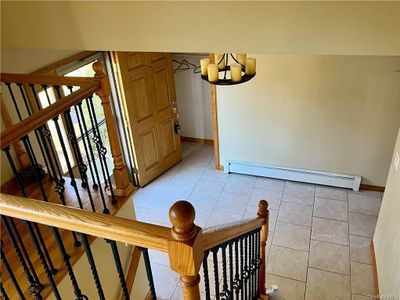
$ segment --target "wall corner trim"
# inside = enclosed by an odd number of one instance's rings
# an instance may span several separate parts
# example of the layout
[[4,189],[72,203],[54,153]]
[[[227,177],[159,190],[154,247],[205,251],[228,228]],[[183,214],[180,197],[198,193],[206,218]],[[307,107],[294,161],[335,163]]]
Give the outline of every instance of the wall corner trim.
[[380,295],[379,290],[379,285],[377,268],[375,252],[374,244],[373,240],[371,240],[370,247],[372,264],[374,280],[374,284],[375,296],[377,296],[377,299],[381,298],[378,296]]

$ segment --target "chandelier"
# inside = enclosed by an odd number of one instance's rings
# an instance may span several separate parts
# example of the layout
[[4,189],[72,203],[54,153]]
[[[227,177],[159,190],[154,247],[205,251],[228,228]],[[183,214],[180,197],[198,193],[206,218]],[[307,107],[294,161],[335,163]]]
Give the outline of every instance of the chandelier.
[[204,58],[200,60],[201,74],[202,79],[216,85],[233,85],[246,82],[252,79],[256,74],[256,58],[247,58],[247,54],[243,54],[237,53],[236,56],[231,53],[220,53],[214,55],[214,62],[216,63],[211,64],[211,58]]

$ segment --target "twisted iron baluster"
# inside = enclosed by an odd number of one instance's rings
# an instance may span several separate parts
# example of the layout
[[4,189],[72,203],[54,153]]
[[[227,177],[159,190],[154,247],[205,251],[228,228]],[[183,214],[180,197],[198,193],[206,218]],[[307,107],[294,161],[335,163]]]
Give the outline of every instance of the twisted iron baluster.
[[[60,234],[58,228],[54,227],[49,227],[52,231],[63,260],[66,266],[67,271],[71,281],[74,291],[77,300],[88,299],[87,296],[83,295],[80,290],[73,270],[70,261],[70,257],[67,253]],[[32,164],[36,166],[37,162],[35,156],[29,141],[26,136],[25,138],[24,136],[23,141],[29,157]],[[39,176],[36,168],[33,168],[35,178],[39,185],[42,196],[45,201],[48,202],[47,196],[45,192],[44,188]]]
[[213,255],[213,261],[215,285],[215,291],[216,299],[218,300],[220,295],[219,290],[219,281],[218,264],[218,258],[217,256],[219,248],[217,247],[216,247],[211,250]]
[[105,298],[100,279],[99,277],[94,259],[87,236],[84,234],[80,233],[80,236],[86,253],[87,257],[91,270],[93,276],[100,300],[105,300]]
[[[46,124],[45,124],[40,127],[39,126],[39,131],[43,140],[43,144],[46,154],[47,155],[49,159],[49,163],[55,178],[59,179],[58,180],[59,181],[56,181],[57,186],[64,183],[65,181],[62,175],[61,169],[59,165],[57,157],[54,150],[51,138],[51,135],[49,130]],[[35,89],[34,84],[29,84],[30,87],[38,110],[42,109]],[[63,187],[61,188],[57,188],[63,191]],[[46,141],[47,140],[48,145],[47,147]],[[59,177],[60,178],[57,177],[57,171]],[[51,152],[50,152],[48,148],[50,148]]]
[[150,260],[147,248],[139,248],[143,254],[143,256],[145,264],[146,272],[149,284],[150,292],[152,299],[155,300],[157,299],[154,283],[151,267]]
[[231,295],[231,299],[235,298],[234,297],[233,288],[233,252],[233,245],[232,245],[234,241],[230,241],[229,244],[229,272],[229,281],[230,285],[229,287]]
[[[2,222],[4,225],[8,236],[12,244],[17,255],[18,260],[20,263],[24,271],[26,277],[30,285],[29,289],[31,294],[35,295],[35,299],[41,300],[39,299],[42,299],[40,293],[43,288],[43,285],[39,282],[41,281],[36,281],[31,272],[23,255],[15,237],[7,220],[5,216],[1,216]],[[29,256],[27,258],[29,261]]]
[[96,163],[95,164],[95,159],[91,143],[90,144],[90,139],[89,134],[84,116],[82,108],[82,102],[81,102],[77,105],[82,122],[83,127],[86,134],[82,136],[83,139],[87,138],[88,147],[93,163],[93,165],[97,180],[101,199],[103,207],[103,213],[105,214],[109,214],[109,210],[106,205],[105,198],[102,187],[101,186],[101,182],[99,174]]
[[[26,198],[27,196],[23,187],[23,185],[18,172],[15,165],[10,153],[10,146],[7,146],[3,151],[5,153],[10,166],[15,177],[18,188],[21,195]],[[54,275],[58,272],[57,271],[54,266],[48,252],[42,236],[38,226],[36,223],[33,223],[33,229],[35,229],[41,246],[43,248],[43,252],[45,260],[45,263],[48,264],[52,274]],[[42,250],[39,245],[40,252]]]
[[239,295],[241,288],[241,280],[239,272],[239,240],[237,239],[234,240],[235,246],[235,274],[233,284],[233,288],[235,292],[236,298],[237,300],[239,299]]
[[110,191],[112,199],[112,204],[116,204],[117,202],[113,189],[112,185],[111,178],[107,165],[107,161],[106,156],[107,150],[104,146],[101,137],[98,127],[97,119],[94,108],[93,103],[93,97],[90,97],[86,99],[89,107],[90,107],[89,111],[89,115],[91,115],[91,119],[93,128],[94,140],[96,144],[98,152],[103,162],[101,165],[106,184],[107,184],[110,189]]
[[243,237],[240,237],[240,254],[241,252],[240,259],[241,273],[240,277],[241,283],[241,300],[244,300],[244,287],[245,281],[244,274],[245,270],[244,265],[243,241]]
[[231,292],[228,288],[227,272],[226,261],[226,243],[225,243],[221,245],[220,248],[222,252],[222,259],[223,277],[223,289],[221,293],[220,294],[222,300],[227,300],[231,298]]
[[209,250],[206,250],[203,257],[203,269],[204,279],[203,277],[204,283],[206,296],[206,300],[211,300],[210,289],[209,280],[208,261]]
[[3,240],[1,240],[1,261],[2,261],[11,280],[21,300],[25,300],[26,299],[23,292],[16,279],[11,267],[8,262],[4,254],[3,249]]
[[124,296],[125,300],[129,300],[130,298],[125,279],[125,277],[120,259],[120,258],[116,242],[115,241],[106,239],[106,242],[110,244],[112,250],[115,263],[122,290],[123,298]]
[[70,109],[69,109],[64,112],[64,116],[66,121],[68,136],[69,140],[70,139],[74,154],[75,154],[75,158],[77,162],[80,175],[88,194],[90,204],[93,212],[95,212],[95,207],[92,196],[89,184],[88,183],[86,172],[87,172],[87,167],[84,163],[81,155],[80,154],[80,150],[78,145],[76,136],[72,121],[70,114]]

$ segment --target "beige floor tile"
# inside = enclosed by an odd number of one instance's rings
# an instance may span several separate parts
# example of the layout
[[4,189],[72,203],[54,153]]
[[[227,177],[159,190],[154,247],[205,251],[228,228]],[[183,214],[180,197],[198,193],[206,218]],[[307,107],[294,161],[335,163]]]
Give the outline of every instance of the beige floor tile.
[[352,293],[363,295],[374,295],[374,287],[373,270],[371,265],[355,262],[351,262],[351,285]]
[[329,243],[311,240],[309,258],[309,267],[335,272],[347,275],[350,275],[349,247],[336,244]]
[[295,250],[276,246],[272,245],[270,251],[267,266],[266,268],[268,273],[275,275],[297,280],[304,281],[306,280],[308,253],[303,251]]
[[261,188],[254,188],[251,194],[249,204],[250,205],[254,206],[258,206],[259,201],[262,200],[266,200],[268,203],[268,207],[271,209],[279,209],[281,203],[282,195],[282,191],[273,190],[269,190]]
[[333,187],[323,186],[316,186],[316,196],[318,197],[336,200],[345,201],[347,200],[347,193],[346,189]]
[[261,177],[257,177],[255,184],[255,187],[258,188],[276,191],[279,192],[283,192],[284,187],[285,185],[285,181],[283,180],[269,178]]
[[283,195],[282,201],[289,202],[299,203],[302,204],[313,205],[314,201],[315,191],[315,186],[311,184],[300,183],[296,182],[286,182],[286,183]]
[[356,191],[348,190],[348,195],[355,194],[359,194],[368,196],[373,197],[382,198],[383,193],[376,191],[366,190],[362,190]]
[[311,239],[333,243],[344,245],[349,245],[348,227],[348,223],[338,221],[319,218],[314,217],[313,220]]
[[242,214],[233,213],[229,213],[223,210],[220,210],[214,209],[210,216],[210,217],[207,223],[206,227],[216,226],[218,225],[225,224],[241,220],[243,216]]
[[350,234],[355,235],[371,238],[372,238],[375,231],[376,224],[377,220],[377,217],[375,216],[360,214],[353,213],[349,213],[349,226]]
[[304,300],[305,284],[304,282],[290,279],[266,273],[266,285],[267,289],[274,285],[278,285],[278,290],[283,299],[292,300]]
[[191,199],[195,201],[202,201],[209,202],[216,201],[221,193],[223,189],[225,184],[220,182],[212,181],[203,179],[199,180],[199,181],[190,195],[190,199]]
[[292,224],[304,226],[311,226],[313,207],[309,205],[305,205],[296,203],[286,202],[282,202],[279,212],[278,219],[279,222],[291,223]]
[[368,264],[372,264],[371,251],[370,246],[371,242],[370,238],[361,237],[352,235],[350,235],[350,255],[351,261],[363,263]]
[[230,174],[230,176],[225,186],[224,191],[227,192],[240,194],[248,196],[250,196],[254,186],[256,178],[255,176],[251,176],[235,174]]
[[348,215],[347,202],[328,199],[316,197],[314,205],[314,216],[324,218],[347,222],[348,220]]
[[156,264],[151,264],[152,271],[155,288],[157,294],[159,298],[157,299],[170,299],[172,296],[179,281],[179,275],[175,272],[170,269],[170,267],[162,265]]
[[348,199],[349,203],[349,211],[351,212],[371,215],[378,216],[382,200],[380,198],[368,196],[361,194],[350,194]]
[[[269,212],[269,227],[270,231],[273,231],[275,227],[277,219],[278,214],[278,210],[272,209],[270,209]],[[255,218],[257,214],[258,208],[258,207],[251,206],[249,205],[246,210],[243,216],[243,219]]]
[[310,227],[306,227],[285,223],[277,222],[272,243],[273,245],[295,249],[305,251],[309,251],[310,233]]
[[235,193],[226,192],[222,192],[219,197],[216,203],[215,208],[215,209],[219,210],[223,210],[227,212],[232,213],[243,215],[247,208],[249,200],[249,196],[244,195]]
[[[170,300],[184,300],[183,288],[182,287],[181,283],[179,283],[175,290],[174,294],[173,295]],[[206,299],[206,294],[202,292],[200,292],[200,299]],[[211,300],[214,300],[215,298],[215,296],[211,296]]]
[[343,275],[326,271],[309,268],[308,273],[306,287],[306,300],[350,300],[350,277],[346,275]]

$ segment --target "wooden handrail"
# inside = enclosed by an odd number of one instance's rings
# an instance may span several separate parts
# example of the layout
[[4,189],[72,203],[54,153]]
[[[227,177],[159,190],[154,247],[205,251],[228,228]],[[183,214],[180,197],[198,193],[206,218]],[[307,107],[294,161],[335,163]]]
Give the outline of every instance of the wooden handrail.
[[166,227],[156,225],[118,217],[105,215],[79,209],[27,198],[0,193],[0,213],[3,215],[68,230],[108,239],[132,245],[156,250],[164,252],[168,252],[168,241],[171,237],[171,229]]
[[98,80],[92,77],[69,77],[63,76],[41,75],[14,74],[10,73],[1,73],[0,76],[1,82],[7,83],[30,84],[48,85],[52,86],[56,85],[73,86],[84,86]]
[[233,239],[237,237],[247,233],[258,228],[261,228],[264,223],[264,219],[254,218],[256,219],[251,219],[239,221],[207,228],[203,229],[203,242],[204,250],[208,250],[223,243]]
[[92,80],[89,84],[52,104],[44,109],[33,114],[29,117],[23,120],[1,132],[1,137],[0,141],[2,149],[20,140],[24,136],[43,125],[48,121],[62,113],[69,108],[77,104],[84,99],[92,95],[101,88],[101,82],[97,80]]

